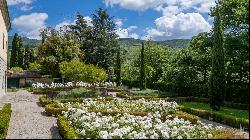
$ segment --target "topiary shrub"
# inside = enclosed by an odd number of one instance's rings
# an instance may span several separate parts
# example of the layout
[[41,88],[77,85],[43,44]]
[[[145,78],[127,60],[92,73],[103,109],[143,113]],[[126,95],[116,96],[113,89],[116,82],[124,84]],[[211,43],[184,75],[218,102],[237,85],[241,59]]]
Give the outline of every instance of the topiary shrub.
[[67,139],[79,139],[80,137],[80,135],[76,133],[75,129],[70,125],[66,117],[62,116],[59,116],[57,120],[57,127],[58,125],[59,132],[62,137],[62,138]]
[[0,109],[0,139],[5,139],[7,135],[9,124],[12,111],[11,108],[11,104],[5,104],[3,108],[2,109],[1,111]]

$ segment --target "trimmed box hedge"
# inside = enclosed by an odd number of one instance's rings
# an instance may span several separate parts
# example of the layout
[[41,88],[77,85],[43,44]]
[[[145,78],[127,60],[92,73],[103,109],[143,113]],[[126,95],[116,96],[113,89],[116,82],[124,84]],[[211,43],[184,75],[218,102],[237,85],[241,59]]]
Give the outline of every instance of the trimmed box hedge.
[[[209,104],[209,99],[207,98],[200,98],[191,96],[189,97],[180,97],[168,98],[168,97],[166,98],[162,98],[154,96],[130,96],[126,95],[126,92],[119,92],[121,93],[117,93],[117,97],[122,98],[130,99],[132,100],[143,99],[141,98],[148,99],[157,99],[155,98],[163,99],[167,101],[176,101],[177,103],[184,102],[197,102]],[[224,107],[235,108],[233,109],[249,110],[249,104],[234,103],[225,101],[223,105]]]
[[249,128],[249,120],[247,119],[242,118],[238,118],[233,116],[228,115],[224,115],[220,113],[211,111],[195,109],[182,106],[181,105],[180,110],[188,113],[193,114],[202,118],[208,119],[211,120],[228,125],[233,127],[238,128],[242,127],[248,130]]
[[12,111],[11,108],[11,104],[5,104],[2,109],[1,111],[0,109],[0,139],[5,139],[7,135],[9,124]]
[[67,139],[79,139],[80,137],[80,135],[76,133],[75,129],[70,125],[66,117],[62,116],[59,116],[57,120],[57,124],[59,131],[60,134],[62,138]]

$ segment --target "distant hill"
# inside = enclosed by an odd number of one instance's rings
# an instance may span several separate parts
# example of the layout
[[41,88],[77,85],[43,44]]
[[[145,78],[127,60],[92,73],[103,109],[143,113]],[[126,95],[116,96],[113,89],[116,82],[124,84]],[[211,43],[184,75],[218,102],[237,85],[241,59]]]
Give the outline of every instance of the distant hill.
[[[158,41],[152,41],[155,43],[161,45],[165,47],[178,48],[185,48],[187,47],[189,42],[190,42],[190,39],[172,39],[174,40]],[[122,38],[124,39],[119,39],[120,43],[126,45],[127,47],[136,46],[140,46],[142,41],[143,40],[138,39],[128,38]]]
[[[26,37],[22,37],[23,45],[26,46],[33,48],[37,47],[38,44],[42,42],[40,41],[42,40],[30,39]],[[9,40],[8,45],[10,50],[12,47],[12,41],[14,36],[9,36]]]
[[[185,48],[187,47],[189,42],[190,42],[190,39],[172,39],[174,40],[158,41],[152,41],[155,43],[166,47],[177,48]],[[139,46],[142,44],[140,43],[144,40],[129,38],[122,38],[124,39],[119,39],[119,42],[122,44],[126,45],[126,47]],[[37,47],[38,44],[42,42],[40,41],[42,40],[30,39],[26,37],[22,37],[24,47],[25,46],[27,46],[33,48]],[[9,48],[11,49],[12,44],[13,36],[9,36]]]

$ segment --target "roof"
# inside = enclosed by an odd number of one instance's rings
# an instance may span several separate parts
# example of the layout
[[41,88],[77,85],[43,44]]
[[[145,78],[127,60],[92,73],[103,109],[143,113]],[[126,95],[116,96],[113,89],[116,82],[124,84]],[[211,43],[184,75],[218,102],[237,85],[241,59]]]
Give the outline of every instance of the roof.
[[8,8],[6,0],[0,0],[0,9],[3,16],[3,20],[4,19],[7,30],[8,32],[10,30],[11,26],[9,15],[9,13]]
[[14,73],[10,71],[7,72],[7,77],[10,78],[42,78],[42,75],[37,71],[24,71],[20,73]]

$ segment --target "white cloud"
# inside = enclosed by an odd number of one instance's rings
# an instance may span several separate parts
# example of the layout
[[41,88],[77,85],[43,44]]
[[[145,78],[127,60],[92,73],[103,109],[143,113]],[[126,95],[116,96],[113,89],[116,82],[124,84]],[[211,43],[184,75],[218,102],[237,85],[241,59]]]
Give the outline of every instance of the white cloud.
[[166,3],[166,1],[164,0],[104,0],[104,2],[106,5],[107,6],[111,6],[111,7],[115,5],[118,5],[123,8],[131,10],[139,11],[143,11],[150,8],[155,8],[164,3]]
[[7,4],[10,5],[24,4],[30,4],[35,0],[7,0]]
[[169,15],[173,15],[177,14],[181,12],[181,9],[177,6],[168,6],[164,8],[162,8],[162,11],[163,15],[168,16]]
[[138,39],[139,37],[139,35],[135,33],[131,33],[133,30],[137,28],[137,26],[130,26],[127,28],[123,28],[120,26],[119,28],[119,25],[116,31],[116,32],[120,39],[121,38],[133,38]]
[[151,28],[147,29],[148,36],[149,36],[156,40],[160,40],[184,38],[190,38],[195,35],[196,35],[201,32],[206,32],[210,30],[211,29],[211,25],[198,13],[189,13],[183,14],[185,13],[180,13],[176,15],[161,16],[163,17],[157,18],[155,21],[157,29]]
[[[64,27],[67,25],[75,25],[76,24],[76,20],[72,21],[68,20],[64,20],[66,21],[63,21],[56,25],[55,28],[57,30],[64,29],[62,30],[66,29],[65,30],[67,29],[63,28]],[[82,17],[86,20],[87,24],[87,25],[92,26],[94,25],[90,22],[92,22],[92,18],[91,18],[88,16],[84,17]]]
[[87,21],[87,25],[92,26],[93,26],[92,22],[92,18],[88,16],[87,16],[83,18]]
[[75,24],[75,21],[72,22],[68,20],[66,20],[56,25],[55,28],[56,30],[60,30],[61,29],[67,25],[71,25]]
[[130,26],[126,29],[128,29],[128,31],[134,31],[132,30],[139,28],[136,26]]
[[24,5],[20,7],[20,10],[25,11],[27,11],[32,9],[34,8],[27,5]]
[[12,22],[14,28],[15,28],[23,35],[29,38],[34,39],[40,39],[40,30],[46,27],[45,25],[45,21],[46,21],[48,17],[47,13],[33,13],[29,15],[23,15],[19,17],[15,18],[14,19]]
[[115,23],[117,27],[122,27],[123,25],[122,19],[115,19]]
[[139,39],[139,35],[135,33],[132,33],[130,36],[130,38]]
[[216,5],[215,0],[205,0],[205,2],[201,3],[200,7],[197,7],[195,8],[198,12],[203,13],[209,13],[210,12],[210,8],[215,6]]

